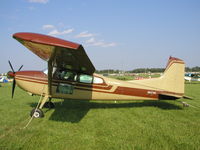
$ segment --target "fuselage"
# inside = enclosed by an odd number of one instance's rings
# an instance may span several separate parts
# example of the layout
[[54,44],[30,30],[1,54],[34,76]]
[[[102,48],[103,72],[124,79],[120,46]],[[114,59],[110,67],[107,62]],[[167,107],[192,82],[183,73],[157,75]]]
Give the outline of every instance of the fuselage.
[[37,95],[48,95],[49,97],[56,98],[72,99],[91,100],[156,100],[160,99],[160,94],[165,93],[173,95],[173,92],[169,92],[153,87],[140,84],[136,81],[136,83],[132,82],[122,81],[105,77],[97,74],[90,75],[78,74],[71,80],[63,78],[61,79],[54,76],[52,78],[52,85],[51,89],[52,91],[49,96],[48,89],[48,77],[46,72],[40,71],[20,71],[15,73],[15,79],[18,86],[24,90],[30,93]]

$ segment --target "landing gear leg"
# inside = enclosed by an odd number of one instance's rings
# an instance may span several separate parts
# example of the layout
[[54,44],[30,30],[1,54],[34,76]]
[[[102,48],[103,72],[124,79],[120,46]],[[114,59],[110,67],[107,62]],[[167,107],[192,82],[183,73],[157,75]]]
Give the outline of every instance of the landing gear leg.
[[44,112],[43,114],[42,107],[43,107],[45,103],[49,98],[50,97],[47,96],[43,97],[43,98],[39,106],[38,106],[31,111],[30,116],[36,118],[40,118],[44,117]]
[[46,96],[42,99],[42,101],[39,106],[39,109],[42,109],[44,105],[49,98],[50,97]]

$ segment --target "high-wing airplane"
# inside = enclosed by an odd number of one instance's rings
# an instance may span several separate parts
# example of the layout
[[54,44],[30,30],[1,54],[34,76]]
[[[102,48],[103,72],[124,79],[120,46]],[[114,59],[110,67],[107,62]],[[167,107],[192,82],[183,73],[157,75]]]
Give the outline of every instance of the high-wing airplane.
[[185,80],[190,82],[193,81],[200,81],[200,74],[198,73],[186,73],[184,78]]
[[4,81],[6,80],[7,81],[5,77],[0,77],[0,83],[6,82]]
[[17,33],[13,35],[13,37],[35,54],[47,62],[48,69],[44,71],[20,71],[21,67],[16,73],[14,70],[10,62],[9,63],[13,72],[8,73],[10,76],[14,77],[12,91],[12,97],[13,97],[16,84],[25,91],[36,95],[40,95],[43,97],[39,106],[31,111],[31,116],[38,118],[44,116],[42,109],[44,105],[48,104],[49,107],[53,107],[52,98],[70,99],[89,100],[112,100],[116,101],[129,100],[155,100],[176,99],[184,97],[184,74],[185,64],[181,59],[170,57],[164,73],[161,77],[149,79],[129,81],[122,81],[105,77],[95,73],[95,68],[86,53],[82,45],[45,35],[33,33]]

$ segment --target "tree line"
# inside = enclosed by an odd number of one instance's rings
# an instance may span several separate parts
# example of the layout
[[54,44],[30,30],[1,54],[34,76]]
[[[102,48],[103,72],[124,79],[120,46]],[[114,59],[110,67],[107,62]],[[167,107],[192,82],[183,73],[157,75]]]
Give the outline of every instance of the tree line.
[[[101,74],[117,74],[126,72],[127,73],[150,73],[148,72],[155,73],[159,73],[164,72],[165,68],[139,68],[135,69],[127,71],[118,70],[110,69],[100,70],[96,70],[96,73]],[[200,67],[196,66],[197,67],[186,67],[185,70],[187,72],[200,72]]]

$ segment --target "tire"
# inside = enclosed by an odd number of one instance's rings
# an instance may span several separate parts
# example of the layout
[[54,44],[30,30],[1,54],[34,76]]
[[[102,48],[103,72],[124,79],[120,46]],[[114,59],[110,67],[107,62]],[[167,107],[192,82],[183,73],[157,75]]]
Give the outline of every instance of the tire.
[[51,109],[51,108],[55,108],[55,106],[53,102],[49,101],[45,103],[43,107]]
[[44,114],[42,110],[41,109],[37,109],[35,108],[31,111],[30,116],[36,118],[40,118],[44,117]]

